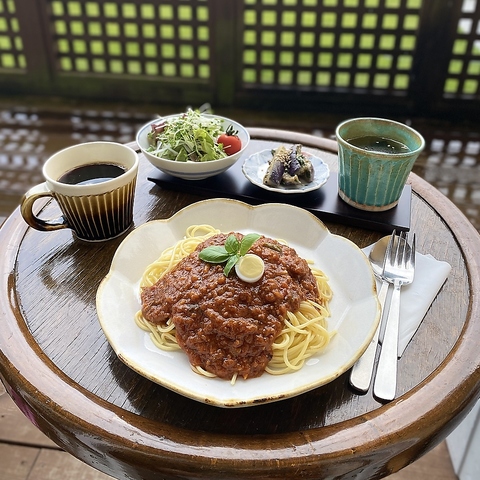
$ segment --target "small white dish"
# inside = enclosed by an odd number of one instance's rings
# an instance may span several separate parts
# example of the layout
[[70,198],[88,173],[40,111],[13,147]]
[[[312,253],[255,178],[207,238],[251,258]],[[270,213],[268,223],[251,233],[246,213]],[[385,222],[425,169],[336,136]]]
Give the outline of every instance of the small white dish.
[[[96,306],[101,326],[110,344],[120,359],[137,373],[175,392],[198,401],[220,407],[245,407],[281,400],[301,394],[332,381],[348,370],[366,349],[379,322],[380,309],[376,294],[375,280],[368,259],[357,246],[347,239],[330,233],[323,223],[306,210],[286,204],[269,203],[254,207],[239,201],[226,199],[213,199],[199,202],[186,207],[169,219],[148,222],[130,233],[119,246],[112,262],[110,270],[97,291]],[[310,259],[328,275],[333,294],[330,304],[331,316],[328,320],[328,329],[336,333],[324,352],[309,359],[300,371],[279,376],[265,373],[260,377],[244,380],[238,378],[235,384],[216,378],[207,378],[192,371],[187,356],[183,351],[165,352],[155,347],[148,334],[137,327],[133,318],[140,307],[139,283],[145,268],[157,258],[163,250],[183,237],[188,226],[208,223],[225,232],[236,231],[243,233],[255,232],[286,240],[303,258]]]
[[294,186],[285,186],[281,185],[277,187],[272,187],[264,184],[263,181],[268,168],[269,162],[272,158],[272,149],[265,149],[249,156],[243,163],[242,170],[246,178],[255,185],[266,190],[283,194],[300,194],[310,192],[316,190],[326,183],[330,175],[330,171],[328,165],[319,158],[308,152],[302,152],[312,163],[314,170],[314,178],[312,182]]

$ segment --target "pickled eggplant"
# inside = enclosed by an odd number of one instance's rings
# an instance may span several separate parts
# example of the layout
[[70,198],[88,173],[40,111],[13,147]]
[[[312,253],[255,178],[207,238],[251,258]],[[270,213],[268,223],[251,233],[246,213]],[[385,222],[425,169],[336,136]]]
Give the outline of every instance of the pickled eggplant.
[[292,176],[297,174],[301,170],[302,166],[299,159],[300,158],[302,157],[301,149],[301,145],[296,144],[298,145],[294,145],[290,151],[288,166],[288,173]]
[[263,181],[265,185],[276,187],[281,185],[288,186],[294,186],[312,182],[314,178],[314,169],[311,162],[302,152],[302,145],[297,144],[288,149],[282,146],[272,151],[272,157],[270,161],[265,175]]
[[282,146],[275,150],[272,158],[269,162],[268,168],[263,180],[264,184],[274,187],[278,187],[281,183],[285,172],[285,159],[289,152]]

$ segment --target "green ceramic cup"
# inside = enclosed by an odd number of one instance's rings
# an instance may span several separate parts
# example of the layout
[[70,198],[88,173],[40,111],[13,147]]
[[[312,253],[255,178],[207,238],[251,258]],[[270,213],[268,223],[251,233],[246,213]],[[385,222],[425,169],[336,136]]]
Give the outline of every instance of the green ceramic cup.
[[404,124],[386,119],[365,117],[349,119],[338,125],[336,131],[336,136],[339,149],[338,154],[338,186],[339,196],[347,203],[356,208],[369,211],[383,211],[391,209],[397,205],[410,172],[418,156],[424,148],[425,142],[422,136],[415,130]]

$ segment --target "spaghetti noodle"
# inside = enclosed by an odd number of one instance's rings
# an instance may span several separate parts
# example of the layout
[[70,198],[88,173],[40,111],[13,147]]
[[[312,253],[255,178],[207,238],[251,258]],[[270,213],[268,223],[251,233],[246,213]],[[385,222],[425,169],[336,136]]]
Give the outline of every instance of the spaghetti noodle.
[[[282,374],[299,370],[305,363],[307,359],[323,350],[329,342],[332,335],[327,329],[327,323],[326,318],[330,315],[328,307],[332,294],[327,277],[318,269],[310,267],[315,280],[318,292],[316,301],[309,299],[302,299],[298,311],[292,312],[288,310],[280,332],[273,341],[271,359],[263,370],[271,374]],[[196,250],[199,245],[214,236],[220,234],[220,231],[208,225],[193,225],[187,229],[185,237],[174,245],[164,250],[156,261],[147,267],[141,279],[140,285],[142,289],[150,287],[154,285],[169,272],[175,269],[179,262]],[[142,329],[150,333],[152,341],[156,347],[165,350],[181,350],[177,337],[176,326],[170,318],[163,324],[154,324],[145,318],[142,311],[138,311],[135,317],[136,324]],[[208,376],[216,376],[202,366],[192,365],[193,371]],[[236,380],[237,374],[232,375],[232,383]]]

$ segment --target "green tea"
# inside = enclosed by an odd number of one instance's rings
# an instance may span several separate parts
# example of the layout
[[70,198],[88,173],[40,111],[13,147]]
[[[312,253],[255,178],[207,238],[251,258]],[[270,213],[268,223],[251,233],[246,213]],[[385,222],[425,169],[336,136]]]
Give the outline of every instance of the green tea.
[[368,135],[369,136],[355,137],[357,138],[348,139],[347,142],[354,146],[361,148],[365,150],[380,153],[385,153],[394,154],[407,153],[411,150],[407,146],[397,141],[390,139],[376,136]]

